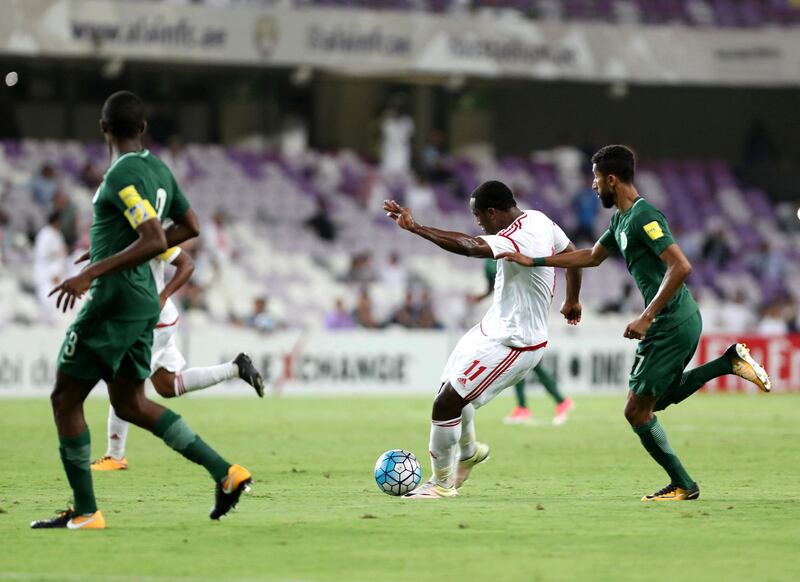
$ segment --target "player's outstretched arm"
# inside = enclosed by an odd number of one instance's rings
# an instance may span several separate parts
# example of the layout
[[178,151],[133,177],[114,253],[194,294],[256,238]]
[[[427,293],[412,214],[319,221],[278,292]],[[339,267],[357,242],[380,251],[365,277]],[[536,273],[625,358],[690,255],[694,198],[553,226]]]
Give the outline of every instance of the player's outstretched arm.
[[[582,281],[582,269],[578,267],[570,267],[566,269],[566,295],[560,311],[570,325],[576,325],[580,322],[582,314],[582,307],[580,303],[580,292]],[[564,251],[558,254],[561,255],[577,251],[574,243],[570,242]]]
[[184,214],[173,219],[173,223],[166,230],[167,247],[172,248],[188,240],[199,236],[200,229],[198,217],[190,207]]
[[504,259],[528,267],[543,266],[567,268],[585,268],[598,266],[611,254],[599,241],[592,249],[587,249],[577,250],[570,252],[565,252],[553,256],[532,258],[516,252],[512,253],[502,253],[498,255],[497,259]]
[[90,264],[77,275],[65,280],[50,292],[49,297],[58,292],[57,306],[65,312],[74,306],[76,300],[87,291],[92,281],[100,277],[136,266],[164,252],[167,248],[165,233],[158,218],[154,216],[140,224],[136,229],[138,239],[120,252],[98,262]]
[[666,306],[688,277],[692,270],[691,264],[680,248],[676,243],[671,243],[659,256],[668,266],[658,291],[653,299],[645,309],[639,318],[630,323],[626,328],[623,336],[632,339],[643,339],[658,313]]
[[[189,254],[185,251],[181,251],[170,263],[175,267],[175,271],[173,275],[165,285],[162,291],[159,295],[162,309],[167,300],[184,285],[189,281],[195,269],[195,263]],[[166,253],[175,252],[173,248]]]
[[484,240],[461,233],[441,230],[420,225],[415,222],[408,208],[401,207],[395,200],[385,200],[384,209],[389,217],[393,220],[402,228],[432,242],[444,250],[460,255],[479,258],[493,258],[494,256],[490,246]]

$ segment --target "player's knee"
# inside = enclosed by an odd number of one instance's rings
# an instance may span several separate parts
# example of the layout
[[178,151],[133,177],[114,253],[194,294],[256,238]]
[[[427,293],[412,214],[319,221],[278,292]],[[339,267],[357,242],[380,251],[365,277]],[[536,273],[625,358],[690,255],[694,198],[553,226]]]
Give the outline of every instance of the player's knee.
[[129,396],[127,397],[122,397],[112,398],[112,402],[111,402],[117,416],[124,421],[136,424],[140,416],[141,412],[138,399]]
[[171,398],[175,397],[174,377],[171,379],[165,376],[152,377],[152,379],[153,385],[157,393],[164,398]]
[[649,408],[638,405],[635,401],[629,400],[626,404],[624,411],[624,415],[629,424],[634,427],[639,426],[646,423],[649,419],[651,412]]
[[448,382],[444,387],[437,395],[433,403],[432,416],[433,420],[449,420],[460,416],[463,408],[467,403],[452,387]]

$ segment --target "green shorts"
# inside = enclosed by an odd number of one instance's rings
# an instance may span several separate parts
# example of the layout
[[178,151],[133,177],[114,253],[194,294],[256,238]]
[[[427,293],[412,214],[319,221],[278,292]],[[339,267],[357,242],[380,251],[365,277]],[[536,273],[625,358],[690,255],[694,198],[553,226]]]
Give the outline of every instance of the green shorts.
[[666,330],[659,330],[655,324],[648,331],[645,338],[638,344],[633,365],[629,379],[629,389],[639,396],[661,396],[674,385],[679,382],[686,367],[691,360],[698,346],[702,329],[702,320],[699,310],[679,325]]
[[57,366],[59,370],[72,377],[87,380],[112,380],[118,376],[138,380],[144,380],[151,375],[151,354],[154,328],[158,320],[158,317],[149,320],[125,321],[92,317],[90,313],[82,312],[78,319],[67,331],[65,339],[59,352]]

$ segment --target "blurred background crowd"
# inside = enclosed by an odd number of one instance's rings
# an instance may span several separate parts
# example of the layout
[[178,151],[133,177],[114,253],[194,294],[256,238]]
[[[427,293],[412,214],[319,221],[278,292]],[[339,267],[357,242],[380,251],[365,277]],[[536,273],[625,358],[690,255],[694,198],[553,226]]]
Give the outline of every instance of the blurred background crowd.
[[[451,329],[472,325],[488,304],[482,263],[448,255],[427,242],[397,230],[381,212],[382,200],[392,197],[411,208],[418,222],[475,234],[479,233],[467,203],[470,192],[484,179],[501,179],[510,185],[521,207],[541,210],[557,221],[581,248],[595,243],[612,215],[601,208],[591,186],[590,154],[606,143],[623,141],[638,151],[638,190],[666,213],[677,240],[695,267],[689,283],[702,306],[706,330],[774,334],[797,331],[800,290],[800,221],[798,211],[800,121],[797,85],[767,88],[686,86],[642,87],[616,81],[606,84],[443,77],[431,82],[378,75],[366,80],[303,67],[205,69],[196,65],[144,64],[112,58],[99,68],[95,61],[22,60],[0,55],[0,66],[20,72],[21,84],[0,94],[4,114],[0,122],[0,324],[62,321],[47,293],[57,282],[79,268],[73,261],[87,249],[92,198],[110,161],[96,125],[102,96],[124,87],[141,94],[150,107],[148,146],[168,164],[203,221],[202,237],[188,246],[198,267],[190,283],[179,292],[180,305],[198,318],[255,328],[267,334],[283,328],[326,329],[378,328]],[[505,9],[541,21],[636,23],[665,26],[783,30],[800,25],[800,7],[791,0],[479,0],[285,0],[161,0],[165,3],[219,6],[313,6],[438,12]],[[588,314],[633,314],[644,307],[620,260],[597,272],[586,272],[583,296]]]

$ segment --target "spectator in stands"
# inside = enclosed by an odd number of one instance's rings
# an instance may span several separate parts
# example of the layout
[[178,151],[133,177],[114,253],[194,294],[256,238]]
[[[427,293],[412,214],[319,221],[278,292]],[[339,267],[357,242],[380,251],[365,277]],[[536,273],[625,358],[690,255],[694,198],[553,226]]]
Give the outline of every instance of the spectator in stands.
[[275,331],[281,327],[280,323],[274,315],[269,312],[268,299],[264,296],[258,297],[254,300],[253,311],[251,315],[246,319],[246,326],[263,333],[269,333]]
[[312,216],[306,220],[305,225],[314,231],[320,239],[327,241],[335,241],[337,233],[336,226],[331,219],[327,202],[324,197],[319,197],[316,202],[317,206],[316,210]]
[[551,150],[552,160],[558,173],[562,187],[566,188],[568,192],[577,190],[583,182],[585,173],[584,169],[588,163],[582,151],[575,145],[575,141],[570,134],[563,134],[559,137],[558,144]]
[[5,248],[7,244],[6,229],[9,223],[9,217],[7,213],[0,207],[0,267],[4,264],[6,260],[5,252]]
[[380,280],[385,284],[400,289],[406,288],[409,280],[409,273],[407,268],[402,264],[400,252],[392,251],[390,254],[387,262],[383,264],[380,270]]
[[382,122],[381,129],[382,140],[381,155],[381,169],[384,174],[390,176],[405,176],[410,172],[411,150],[411,141],[414,131],[414,120],[408,115],[401,112],[399,108],[393,106],[388,108]]
[[212,216],[212,222],[205,227],[203,241],[205,250],[209,253],[211,260],[216,266],[226,265],[236,259],[236,253],[234,249],[232,240],[227,230],[227,219],[225,213],[222,209],[217,209]]
[[638,296],[634,291],[634,286],[632,282],[626,281],[623,285],[621,296],[617,299],[609,301],[603,304],[599,309],[599,314],[621,314],[632,313],[637,311],[641,311],[643,307]]
[[350,313],[346,310],[343,299],[337,298],[335,305],[334,310],[328,313],[325,317],[324,325],[326,330],[334,330],[351,329],[355,327],[355,321]]
[[91,160],[87,160],[80,172],[80,179],[82,183],[90,192],[94,193],[101,183],[103,178],[102,173],[98,171]]
[[352,256],[350,269],[345,277],[345,281],[349,283],[363,285],[377,281],[377,277],[372,264],[372,256],[370,252],[362,252]]
[[421,175],[410,185],[406,192],[405,201],[406,205],[414,209],[415,214],[424,219],[432,211],[436,208],[436,198],[427,176]]
[[167,103],[162,101],[156,104],[155,110],[148,117],[148,133],[154,142],[161,144],[166,144],[171,136],[175,135],[177,128],[176,122],[177,116],[170,109]]
[[56,193],[53,200],[53,210],[59,214],[60,218],[60,230],[69,253],[71,253],[79,237],[79,232],[78,209],[69,196],[59,189]]
[[31,189],[34,201],[41,208],[46,212],[51,212],[53,199],[58,189],[58,183],[55,169],[53,165],[46,163],[42,167],[38,175],[34,177],[31,183]]
[[783,335],[789,332],[789,327],[785,311],[785,306],[782,301],[778,300],[767,305],[763,311],[761,319],[757,329],[757,333],[763,335]]
[[181,296],[181,304],[184,311],[196,310],[206,312],[208,309],[205,299],[204,289],[192,280],[191,280],[180,290]]
[[[597,195],[591,187],[591,181],[585,183],[583,187],[576,192],[573,198],[573,206],[577,219],[577,227],[573,237],[574,242],[586,241],[593,244],[596,240],[594,229],[596,219],[599,208],[599,201]],[[587,174],[591,177],[591,171]]]
[[52,212],[49,216],[47,224],[36,234],[33,255],[34,277],[37,298],[40,306],[40,317],[42,322],[49,325],[55,322],[58,311],[54,300],[48,296],[50,292],[63,278],[66,266],[67,248],[61,231],[60,216],[59,212]]
[[417,328],[422,329],[441,329],[442,325],[438,321],[435,315],[435,310],[433,300],[433,296],[430,289],[425,288],[422,292],[419,301],[419,312],[417,320]]
[[743,154],[745,163],[749,166],[760,166],[777,164],[780,160],[780,154],[763,120],[761,119],[755,119],[752,123],[744,139]]
[[434,183],[439,183],[448,181],[452,176],[452,174],[445,165],[445,153],[444,149],[445,139],[445,135],[443,131],[439,129],[434,129],[430,132],[428,140],[421,150],[420,155],[420,165],[421,173]]
[[426,288],[422,290],[418,297],[410,288],[407,292],[403,303],[393,316],[391,322],[410,329],[438,329],[442,326],[437,322],[435,317],[432,296],[430,290]]
[[731,249],[726,230],[720,226],[714,229],[710,232],[702,246],[701,254],[703,259],[717,267],[723,269],[727,267],[731,254]]
[[372,304],[368,289],[366,286],[361,288],[355,313],[355,318],[356,322],[359,326],[364,328],[373,329],[381,327],[375,319],[372,310]]
[[160,159],[168,166],[175,178],[178,184],[188,184],[190,180],[191,168],[189,161],[184,150],[181,138],[177,135],[173,135],[169,137],[168,149],[161,154]]
[[787,261],[783,253],[773,247],[770,242],[765,240],[761,244],[758,251],[751,258],[751,264],[754,271],[760,278],[762,282],[769,285],[781,287],[785,279],[788,268]]
[[755,316],[752,308],[747,305],[747,297],[742,290],[737,290],[732,300],[727,299],[723,297],[721,302],[719,324],[719,331],[740,335],[754,332],[756,325]]

